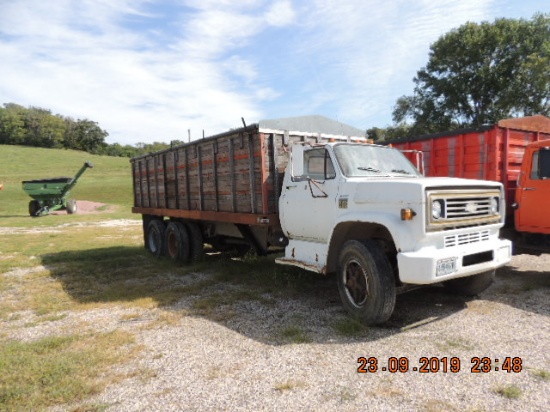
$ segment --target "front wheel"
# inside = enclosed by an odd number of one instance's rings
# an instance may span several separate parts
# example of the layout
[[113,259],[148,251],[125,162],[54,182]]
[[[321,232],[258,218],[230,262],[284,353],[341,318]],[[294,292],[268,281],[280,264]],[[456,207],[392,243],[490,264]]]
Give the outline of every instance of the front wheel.
[[492,283],[495,277],[495,270],[491,270],[477,275],[453,279],[443,282],[444,287],[452,293],[470,296],[474,296],[486,290]]
[[361,242],[352,240],[345,243],[339,257],[338,283],[339,293],[344,307],[351,315],[367,325],[375,325],[380,324],[388,320],[393,312],[396,299],[396,289],[391,266],[382,248],[373,240],[368,240]]

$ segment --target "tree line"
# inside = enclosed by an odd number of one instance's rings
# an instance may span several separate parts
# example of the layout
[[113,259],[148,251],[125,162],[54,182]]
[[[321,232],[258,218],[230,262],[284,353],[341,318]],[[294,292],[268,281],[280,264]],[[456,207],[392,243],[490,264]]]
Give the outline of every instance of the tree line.
[[19,145],[38,147],[79,150],[93,154],[123,157],[132,157],[151,152],[166,149],[172,144],[181,144],[181,141],[173,141],[169,144],[161,142],[145,143],[138,143],[134,146],[130,145],[110,144],[104,142],[109,133],[102,129],[97,122],[87,119],[75,119],[57,114],[52,114],[51,110],[32,106],[27,108],[14,103],[5,103],[0,109],[0,144]]

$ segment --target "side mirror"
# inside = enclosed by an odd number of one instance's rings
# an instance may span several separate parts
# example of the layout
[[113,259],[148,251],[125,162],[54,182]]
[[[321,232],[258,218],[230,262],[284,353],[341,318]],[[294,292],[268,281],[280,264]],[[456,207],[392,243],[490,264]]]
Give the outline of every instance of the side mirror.
[[303,176],[304,172],[304,145],[292,145],[291,160],[292,171],[291,175],[294,177],[298,177]]

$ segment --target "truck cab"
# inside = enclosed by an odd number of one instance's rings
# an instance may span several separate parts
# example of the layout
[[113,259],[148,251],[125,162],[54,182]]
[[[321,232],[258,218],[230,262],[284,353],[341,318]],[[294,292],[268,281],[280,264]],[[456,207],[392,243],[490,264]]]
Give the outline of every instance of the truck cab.
[[459,293],[476,294],[488,287],[494,276],[494,270],[511,260],[511,242],[499,238],[499,230],[504,224],[505,204],[502,184],[495,182],[449,178],[424,178],[399,150],[390,147],[364,143],[333,142],[320,144],[294,144],[284,178],[279,203],[281,228],[288,239],[284,257],[278,259],[277,263],[293,265],[324,274],[336,273],[341,297],[345,307],[354,316],[369,324],[381,323],[389,318],[395,303],[396,288],[408,284],[431,284],[440,282]]
[[538,246],[547,250],[550,245],[550,216],[547,212],[550,208],[550,140],[532,143],[526,147],[523,164],[519,177],[516,191],[515,216],[515,227],[517,231],[524,234],[524,241],[534,247]]

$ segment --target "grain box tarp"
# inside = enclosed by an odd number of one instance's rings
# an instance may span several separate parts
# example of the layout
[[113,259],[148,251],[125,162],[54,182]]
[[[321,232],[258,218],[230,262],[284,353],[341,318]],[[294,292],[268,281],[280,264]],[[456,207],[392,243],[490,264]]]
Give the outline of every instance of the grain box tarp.
[[275,217],[278,213],[278,202],[284,171],[288,162],[289,143],[299,141],[316,142],[329,139],[329,137],[311,133],[298,133],[260,129],[256,124],[245,128],[182,145],[167,150],[138,157],[131,160],[132,164],[134,191],[134,212],[138,213],[233,222],[238,215],[247,223],[253,223],[264,217]]

